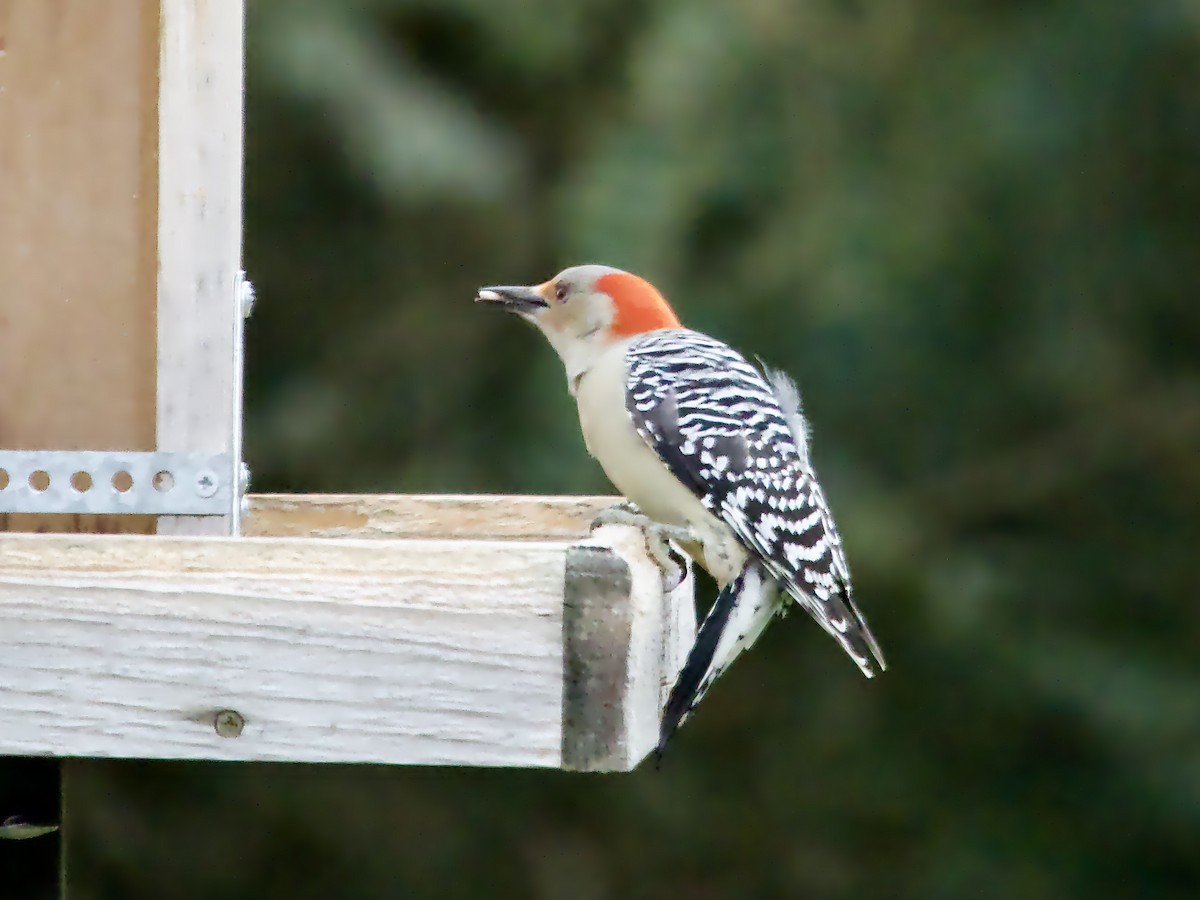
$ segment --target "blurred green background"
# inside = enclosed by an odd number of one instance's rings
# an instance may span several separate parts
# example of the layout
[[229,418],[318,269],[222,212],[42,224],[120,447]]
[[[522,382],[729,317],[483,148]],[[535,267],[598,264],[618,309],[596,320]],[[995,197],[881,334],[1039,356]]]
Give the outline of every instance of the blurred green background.
[[540,281],[572,262],[606,262],[645,274],[673,300],[685,321],[791,372],[800,381],[815,434],[815,461],[842,527],[860,598],[893,668],[870,684],[807,619],[792,616],[731,670],[676,739],[662,771],[598,777],[557,772],[123,763],[96,767],[72,801],[82,822],[71,853],[76,898],[744,898],[1071,898],[1200,896],[1200,578],[1200,7],[1184,0],[959,3],[952,0],[441,0],[253,1],[249,2],[245,260],[261,298],[249,328],[247,442],[257,490],[578,493],[610,490],[583,447],[557,360],[531,328],[471,306],[478,284]]

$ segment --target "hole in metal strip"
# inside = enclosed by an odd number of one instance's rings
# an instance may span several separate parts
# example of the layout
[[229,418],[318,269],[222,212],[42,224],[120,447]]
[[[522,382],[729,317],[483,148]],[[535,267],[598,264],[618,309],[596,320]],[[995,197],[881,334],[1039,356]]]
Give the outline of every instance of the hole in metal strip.
[[160,470],[153,475],[152,484],[155,490],[161,493],[169,492],[175,485],[175,480],[171,472],[164,470]]
[[122,470],[117,472],[112,476],[111,483],[113,489],[119,493],[126,493],[133,487],[133,479],[131,475],[128,471]]
[[72,474],[70,481],[73,490],[78,493],[84,493],[91,489],[93,485],[93,481],[92,476],[88,472],[80,470]]
[[8,473],[6,469],[0,469],[0,491],[5,490],[8,486],[10,481]]
[[49,473],[44,470],[36,470],[30,474],[28,481],[30,488],[36,492],[41,493],[49,489],[51,481]]

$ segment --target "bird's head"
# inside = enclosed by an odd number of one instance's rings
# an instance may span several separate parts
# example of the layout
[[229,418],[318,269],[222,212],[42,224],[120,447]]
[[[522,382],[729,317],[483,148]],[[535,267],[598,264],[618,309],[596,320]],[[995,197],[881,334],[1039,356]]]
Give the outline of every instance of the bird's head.
[[490,286],[479,290],[475,301],[514,312],[538,327],[561,357],[572,381],[589,368],[596,358],[612,344],[648,331],[681,327],[679,319],[658,290],[648,282],[634,274],[604,265],[589,264],[567,268],[548,281],[533,286]]

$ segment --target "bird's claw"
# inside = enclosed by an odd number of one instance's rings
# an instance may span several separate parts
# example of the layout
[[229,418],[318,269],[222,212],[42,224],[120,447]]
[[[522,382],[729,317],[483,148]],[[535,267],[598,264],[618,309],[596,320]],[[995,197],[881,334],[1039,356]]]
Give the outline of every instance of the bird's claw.
[[655,562],[663,576],[663,593],[670,593],[680,586],[688,575],[688,565],[685,557],[669,543],[671,535],[658,530],[664,526],[643,529],[647,553]]
[[669,544],[671,540],[693,541],[694,537],[689,529],[655,522],[640,511],[637,506],[628,501],[622,501],[600,512],[591,522],[590,531],[605,525],[624,525],[638,528],[643,533],[647,553],[656,563],[663,575],[663,591],[668,593],[676,589],[687,578],[688,568],[686,557]]
[[589,531],[594,531],[598,528],[605,525],[626,525],[643,528],[652,521],[642,513],[634,503],[624,500],[600,511],[590,522]]

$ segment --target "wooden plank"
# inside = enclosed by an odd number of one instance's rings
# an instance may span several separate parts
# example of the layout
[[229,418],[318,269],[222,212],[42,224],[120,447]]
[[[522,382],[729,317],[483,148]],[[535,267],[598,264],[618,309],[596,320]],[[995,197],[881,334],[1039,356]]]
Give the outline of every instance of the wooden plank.
[[[577,770],[618,771],[632,768],[655,746],[660,709],[693,641],[696,627],[691,576],[663,603],[629,603],[623,598],[652,596],[661,573],[646,558],[641,534],[632,529],[604,527],[595,534],[601,545],[622,547],[621,555],[596,554],[585,538],[596,515],[622,498],[609,496],[446,495],[251,495],[244,533],[265,536],[345,538],[417,538],[581,541],[568,550],[564,604],[564,692],[563,767]],[[625,647],[626,653],[613,653],[613,647]]]
[[[562,548],[544,544],[463,546],[453,542],[274,541],[262,539],[43,539],[21,536],[0,539],[0,682],[9,685],[0,717],[0,747],[6,753],[49,753],[81,756],[558,765],[560,748]],[[213,718],[224,709],[241,715],[246,725],[236,739],[218,735]]]
[[[243,320],[236,302],[236,282],[241,263],[242,217],[244,47],[242,0],[161,0],[161,38],[158,74],[158,123],[157,445],[160,450],[230,453],[231,468],[218,476],[236,481],[241,451],[241,372],[236,360]],[[237,517],[161,517],[159,534],[232,534],[237,530]]]
[[[0,536],[0,721],[0,754],[559,767],[565,746],[604,747],[604,754],[576,755],[565,761],[576,768],[630,768],[650,750],[658,710],[691,635],[677,634],[663,644],[662,624],[690,611],[690,587],[663,598],[658,570],[646,556],[639,531],[609,526],[589,542],[613,570],[628,567],[627,589],[607,599],[631,625],[608,644],[592,642],[594,655],[623,660],[610,677],[590,678],[592,670],[564,659],[563,600],[573,544],[569,542],[20,535]],[[595,690],[617,698],[623,713],[615,722],[575,721],[564,735],[565,666]],[[587,738],[587,729],[604,729],[605,735]]]
[[249,496],[249,511],[243,522],[243,533],[253,536],[304,537],[415,538],[538,540],[571,540],[586,537],[593,518],[622,498],[609,496],[447,495],[330,495],[278,494]]
[[[155,438],[156,119],[157,6],[150,1],[98,5],[87,0],[0,0],[0,285],[0,431],[0,446],[10,449],[153,449]],[[0,530],[149,531],[154,527],[150,517],[0,515]]]
[[595,540],[573,546],[568,550],[564,604],[563,768],[581,771],[630,771],[656,747],[661,709],[694,640],[696,627],[691,574],[666,597],[662,597],[662,571],[645,555],[644,536],[634,528],[605,526],[597,530]]

